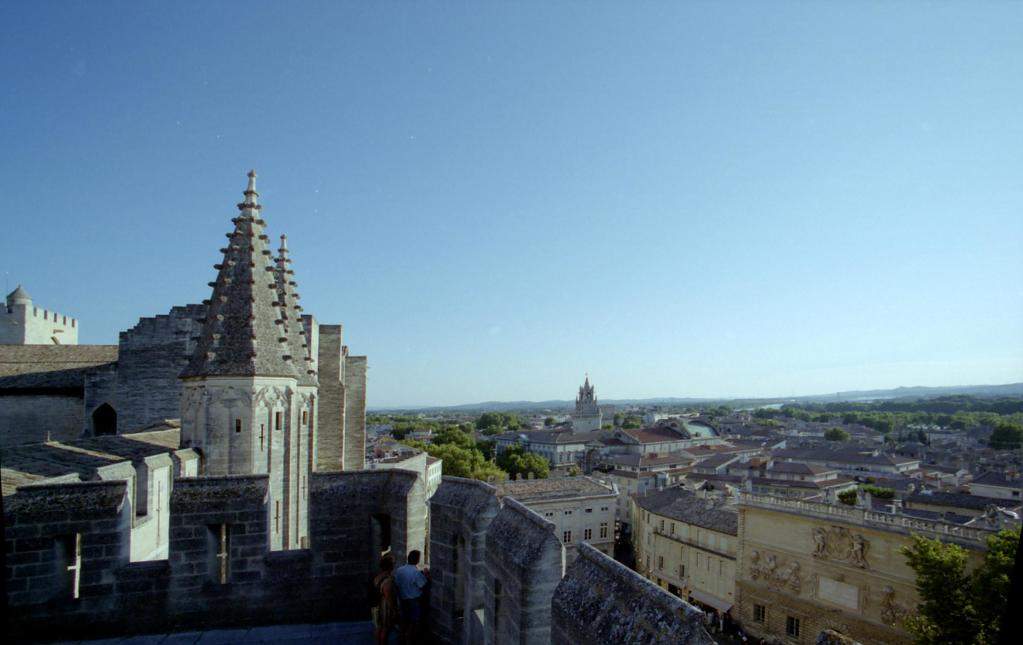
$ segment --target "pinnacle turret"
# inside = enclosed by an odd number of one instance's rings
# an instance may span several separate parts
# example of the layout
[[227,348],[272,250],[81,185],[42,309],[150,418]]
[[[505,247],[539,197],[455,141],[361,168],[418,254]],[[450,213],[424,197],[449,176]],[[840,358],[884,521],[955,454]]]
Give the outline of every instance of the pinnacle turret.
[[288,266],[292,263],[287,245],[287,236],[283,234],[280,237],[280,245],[275,262],[276,266],[274,271],[277,287],[277,300],[280,307],[284,330],[288,339],[289,354],[293,357],[293,363],[298,374],[298,385],[318,385],[317,377],[312,368],[313,362],[301,315],[302,307],[298,304],[299,296],[293,270]]
[[260,216],[255,171],[249,171],[244,201],[238,205],[241,214],[233,219],[234,231],[228,234],[228,246],[222,249],[223,262],[214,266],[218,271],[206,317],[191,362],[181,374],[183,378],[205,376],[269,376],[298,377],[298,371],[291,356],[284,317],[278,305],[277,280],[267,237],[264,232],[265,222]]

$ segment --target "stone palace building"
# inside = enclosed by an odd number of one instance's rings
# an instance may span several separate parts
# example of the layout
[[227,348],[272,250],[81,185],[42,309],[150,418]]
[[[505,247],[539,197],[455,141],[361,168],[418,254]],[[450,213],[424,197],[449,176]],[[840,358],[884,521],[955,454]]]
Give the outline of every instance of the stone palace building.
[[381,553],[425,552],[433,577],[428,621],[437,640],[448,643],[710,643],[701,612],[583,542],[571,566],[555,524],[486,483],[445,477],[435,491],[421,473],[402,469],[364,470],[366,359],[349,355],[338,325],[323,325],[303,310],[285,236],[274,254],[256,187],[256,173],[251,171],[206,302],[173,309],[121,333],[117,346],[74,345],[80,322],[45,310],[40,320],[25,290],[19,288],[8,298],[4,322],[30,322],[31,334],[9,324],[0,349],[0,436],[2,442],[5,634],[16,641],[64,640],[292,622],[365,621],[369,616],[367,590]]

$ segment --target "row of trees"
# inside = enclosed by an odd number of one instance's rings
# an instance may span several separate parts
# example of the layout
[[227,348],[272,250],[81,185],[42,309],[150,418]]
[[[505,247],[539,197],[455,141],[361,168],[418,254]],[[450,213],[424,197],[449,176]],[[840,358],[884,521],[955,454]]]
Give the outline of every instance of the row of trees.
[[[910,437],[926,441],[925,432],[914,427],[931,425],[963,431],[979,428],[992,428],[991,446],[1000,449],[1020,448],[1023,443],[1023,399],[1015,398],[985,399],[963,396],[915,401],[886,401],[870,403],[832,403],[826,404],[786,405],[780,408],[761,408],[754,411],[753,415],[761,425],[773,425],[783,418],[825,423],[836,422],[865,425],[886,435],[895,432],[897,437],[904,439]],[[844,440],[830,430],[829,439]]]
[[[402,443],[426,452],[432,456],[443,460],[442,469],[444,475],[476,479],[484,481],[506,480],[510,475],[520,478],[545,478],[549,476],[550,468],[548,461],[540,455],[526,452],[519,446],[506,451],[495,459],[495,443],[491,440],[477,440],[474,430],[482,427],[493,428],[493,416],[485,420],[481,418],[474,424],[466,423],[459,425],[452,424],[441,427],[433,432],[430,443],[405,439]],[[498,421],[506,425],[511,419],[506,415]],[[481,430],[480,434],[486,434],[486,430]]]

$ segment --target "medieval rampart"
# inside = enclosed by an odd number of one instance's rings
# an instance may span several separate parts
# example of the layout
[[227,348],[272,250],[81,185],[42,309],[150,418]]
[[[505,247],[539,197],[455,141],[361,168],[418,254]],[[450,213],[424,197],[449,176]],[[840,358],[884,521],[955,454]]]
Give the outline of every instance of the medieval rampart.
[[67,639],[242,625],[368,619],[367,583],[376,569],[380,551],[390,547],[397,555],[424,545],[426,508],[423,482],[415,473],[395,470],[312,474],[310,485],[310,548],[279,552],[269,550],[268,480],[266,476],[239,476],[175,480],[170,502],[170,534],[167,560],[130,563],[130,540],[133,510],[125,482],[93,482],[27,487],[4,499],[6,570],[8,596],[7,633],[21,640]]

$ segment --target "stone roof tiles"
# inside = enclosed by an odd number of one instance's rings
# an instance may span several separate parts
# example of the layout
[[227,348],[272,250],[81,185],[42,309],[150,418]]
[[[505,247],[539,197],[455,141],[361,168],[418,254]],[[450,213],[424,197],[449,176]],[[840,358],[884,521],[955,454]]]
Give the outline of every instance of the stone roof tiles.
[[90,480],[95,478],[97,469],[127,461],[136,461],[153,455],[172,452],[178,448],[180,441],[180,429],[96,437],[63,442],[50,442],[12,446],[4,450],[2,468],[2,494],[6,496],[14,493],[18,487],[49,479],[60,478],[75,480]]
[[636,504],[641,508],[655,514],[674,519],[693,525],[731,535],[738,535],[738,512],[734,507],[714,499],[698,497],[695,493],[680,487],[674,487],[634,497]]
[[555,625],[553,639],[555,643],[584,642],[600,645],[627,643],[709,645],[714,642],[703,628],[703,613],[584,542],[578,548],[578,557],[569,568],[553,594],[552,609]]
[[961,493],[933,491],[928,493],[917,493],[906,496],[903,501],[908,504],[918,504],[975,510],[983,510],[992,505],[1001,506],[1019,505],[1019,501]]
[[547,501],[559,499],[605,495],[613,495],[613,489],[587,476],[543,479],[503,481],[495,484],[498,497],[510,497],[524,503]]
[[972,479],[973,483],[990,486],[1006,487],[1011,488],[1020,488],[1023,483],[1020,479],[1010,479],[1004,473],[991,470]]
[[188,365],[181,374],[182,378],[209,376],[264,376],[297,378],[298,374],[292,357],[282,313],[278,303],[277,282],[264,228],[266,223],[261,217],[254,171],[249,173],[249,183],[244,202],[238,205],[240,213],[233,221],[235,228],[223,253],[223,262],[215,266],[218,271],[207,313],[195,352]]
[[118,347],[114,345],[0,345],[0,389],[75,389],[83,387],[86,373],[91,369],[113,364],[118,359]]

